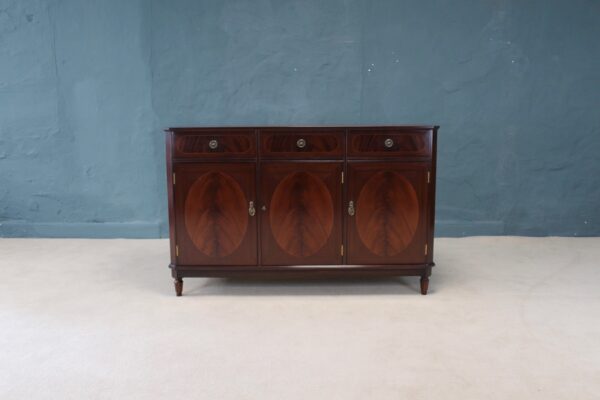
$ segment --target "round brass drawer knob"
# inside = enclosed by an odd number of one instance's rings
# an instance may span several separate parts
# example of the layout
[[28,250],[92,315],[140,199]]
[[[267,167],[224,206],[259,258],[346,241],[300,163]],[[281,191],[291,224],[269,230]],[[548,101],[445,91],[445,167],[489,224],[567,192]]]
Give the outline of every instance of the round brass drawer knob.
[[306,147],[306,140],[302,138],[299,138],[296,143],[297,147],[301,149]]
[[213,150],[217,148],[218,146],[218,141],[214,139],[209,141],[209,148]]
[[385,147],[387,148],[391,148],[394,144],[394,143],[393,139],[389,138],[387,138],[384,142]]

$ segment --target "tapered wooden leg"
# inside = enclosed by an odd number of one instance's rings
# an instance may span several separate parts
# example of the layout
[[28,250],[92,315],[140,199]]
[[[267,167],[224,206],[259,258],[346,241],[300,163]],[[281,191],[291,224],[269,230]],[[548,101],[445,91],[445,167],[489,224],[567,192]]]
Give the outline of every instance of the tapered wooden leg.
[[176,279],[174,279],[174,284],[177,297],[178,296],[182,296],[183,282],[184,281],[180,278]]
[[429,282],[429,277],[425,276],[422,276],[420,280],[421,293],[422,295],[426,295],[428,290]]

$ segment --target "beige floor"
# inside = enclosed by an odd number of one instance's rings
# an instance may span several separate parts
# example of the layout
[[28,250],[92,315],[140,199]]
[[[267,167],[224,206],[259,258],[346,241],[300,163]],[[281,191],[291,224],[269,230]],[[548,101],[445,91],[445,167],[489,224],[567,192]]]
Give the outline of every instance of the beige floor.
[[175,297],[167,265],[167,242],[163,240],[74,240],[0,239],[0,399],[231,399],[600,399],[600,238],[550,238],[476,237],[436,240],[436,262],[428,296],[418,295],[418,278],[361,281],[248,281],[212,279],[186,279],[183,298]]

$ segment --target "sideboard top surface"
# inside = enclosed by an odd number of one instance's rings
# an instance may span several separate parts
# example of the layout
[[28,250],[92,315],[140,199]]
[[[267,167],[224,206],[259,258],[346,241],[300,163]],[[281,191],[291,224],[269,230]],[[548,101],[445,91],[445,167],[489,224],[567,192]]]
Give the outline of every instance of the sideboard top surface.
[[440,125],[383,125],[379,126],[367,125],[363,126],[359,125],[355,126],[301,126],[217,126],[187,127],[172,127],[165,129],[165,132],[194,132],[208,130],[212,131],[217,130],[223,131],[232,130],[250,129],[265,130],[306,130],[317,129],[321,130],[336,129],[366,129],[389,130],[437,130]]

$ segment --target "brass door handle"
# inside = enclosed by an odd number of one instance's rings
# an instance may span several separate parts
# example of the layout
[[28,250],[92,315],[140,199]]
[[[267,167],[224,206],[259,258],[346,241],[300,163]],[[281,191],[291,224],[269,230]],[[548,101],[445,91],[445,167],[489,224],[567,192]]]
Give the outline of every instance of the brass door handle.
[[354,202],[352,201],[350,201],[348,207],[348,213],[350,216],[354,216],[355,215],[355,211]]
[[250,216],[254,216],[256,212],[253,201],[249,201],[249,206],[248,211]]

